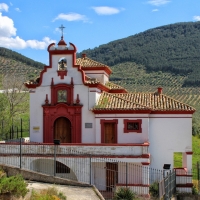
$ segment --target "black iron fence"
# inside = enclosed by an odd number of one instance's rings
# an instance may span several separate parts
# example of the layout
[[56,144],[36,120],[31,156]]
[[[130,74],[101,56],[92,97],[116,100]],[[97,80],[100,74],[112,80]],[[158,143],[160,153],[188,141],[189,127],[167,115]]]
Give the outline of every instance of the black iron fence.
[[145,196],[149,196],[149,185],[155,182],[160,182],[163,178],[163,170],[158,170],[150,168],[148,165],[144,165],[137,163],[132,163],[131,159],[125,158],[124,159],[118,158],[111,158],[108,156],[99,154],[95,155],[86,151],[78,152],[75,145],[62,145],[46,144],[15,142],[17,143],[4,143],[0,145],[0,164],[4,164],[34,171],[50,175],[69,179],[91,184],[95,185],[106,199],[111,199],[119,187],[129,187],[131,190],[139,195]]
[[3,140],[9,140],[18,139],[24,137],[29,137],[29,130],[30,126],[29,119],[24,120],[26,119],[19,118],[21,119],[15,120],[10,126],[9,123],[5,120],[1,120],[0,123],[0,141]]

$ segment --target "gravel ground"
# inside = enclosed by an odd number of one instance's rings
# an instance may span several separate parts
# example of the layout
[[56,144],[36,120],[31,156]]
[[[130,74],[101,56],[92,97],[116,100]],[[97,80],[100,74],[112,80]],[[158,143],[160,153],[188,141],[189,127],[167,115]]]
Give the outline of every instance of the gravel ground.
[[39,191],[46,189],[50,187],[54,187],[58,189],[59,192],[61,192],[67,197],[66,200],[98,200],[100,199],[96,194],[92,187],[80,187],[74,186],[56,185],[44,183],[34,182],[30,182],[28,185],[29,192],[23,200],[29,200],[31,193],[32,190]]

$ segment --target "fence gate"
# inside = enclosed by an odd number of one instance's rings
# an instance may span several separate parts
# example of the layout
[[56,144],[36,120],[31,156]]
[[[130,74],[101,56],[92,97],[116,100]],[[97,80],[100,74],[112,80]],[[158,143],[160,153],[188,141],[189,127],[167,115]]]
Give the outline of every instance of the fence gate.
[[176,172],[174,169],[171,173],[171,169],[169,172],[163,171],[163,177],[164,177],[162,181],[159,184],[159,196],[160,198],[164,196],[164,200],[168,200],[171,199],[171,198],[176,191]]

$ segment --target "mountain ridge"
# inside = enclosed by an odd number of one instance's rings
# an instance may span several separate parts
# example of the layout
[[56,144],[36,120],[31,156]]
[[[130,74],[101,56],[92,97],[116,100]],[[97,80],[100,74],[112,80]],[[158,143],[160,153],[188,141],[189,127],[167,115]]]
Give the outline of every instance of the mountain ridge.
[[187,78],[182,85],[184,87],[189,87],[191,86],[196,87],[200,86],[200,40],[200,22],[184,22],[180,23],[171,24],[154,28],[145,31],[125,38],[109,42],[93,49],[84,50],[76,55],[81,58],[81,54],[85,53],[90,58],[105,64],[112,67],[120,63],[131,62],[135,62],[136,64],[143,65],[148,72],[158,71],[167,72],[179,75],[183,75],[187,76]]

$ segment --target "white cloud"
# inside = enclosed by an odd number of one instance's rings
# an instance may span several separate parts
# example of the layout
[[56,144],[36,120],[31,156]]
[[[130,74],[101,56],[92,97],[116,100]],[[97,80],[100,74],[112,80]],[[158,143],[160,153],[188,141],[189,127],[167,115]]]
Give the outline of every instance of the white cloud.
[[153,9],[152,12],[156,12],[160,10],[157,9]]
[[10,5],[13,6],[12,2],[10,2]]
[[110,15],[117,14],[122,10],[123,10],[122,8],[121,10],[113,7],[102,6],[100,7],[92,7],[92,10],[93,8],[95,12],[100,15]]
[[8,37],[15,36],[16,34],[16,28],[14,27],[14,23],[12,19],[11,19],[6,16],[2,16],[2,13],[0,13],[0,37]]
[[29,47],[35,49],[45,49],[49,44],[57,42],[54,40],[50,40],[50,38],[48,37],[44,37],[42,41],[34,40],[27,40],[26,43],[27,47]]
[[0,3],[0,11],[4,11],[8,12],[9,7],[8,6],[8,5],[4,3]]
[[20,12],[22,11],[18,8],[15,8],[16,11]]
[[14,27],[14,23],[13,20],[6,16],[2,16],[2,13],[0,13],[0,46],[5,47],[11,49],[22,49],[27,48],[40,49],[44,49],[50,44],[55,42],[56,41],[49,39],[51,38],[45,37],[42,41],[34,40],[28,40],[26,41],[21,38],[18,36],[16,36],[16,31],[18,30]]
[[148,3],[154,5],[154,6],[158,6],[166,4],[170,2],[170,0],[149,0]]
[[18,36],[14,37],[0,37],[0,46],[11,49],[23,49],[27,48],[38,49],[46,49],[48,45],[52,43],[56,43],[56,41],[54,40],[50,40],[50,38],[46,37],[41,41],[35,40],[28,40],[26,41],[22,39]]
[[11,37],[0,37],[0,46],[11,49],[23,49],[27,47],[25,46],[27,46],[25,41],[17,36],[15,38]]
[[198,21],[200,21],[200,16],[195,16],[194,15],[193,20]]
[[66,14],[62,13],[58,15],[53,21],[53,22],[60,19],[62,20],[71,21],[82,21],[87,22],[88,20],[86,16],[84,15],[83,15],[76,13],[70,13]]

